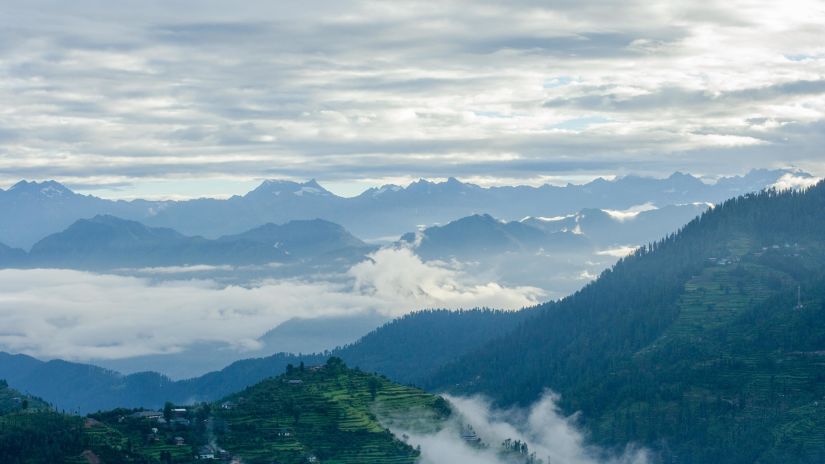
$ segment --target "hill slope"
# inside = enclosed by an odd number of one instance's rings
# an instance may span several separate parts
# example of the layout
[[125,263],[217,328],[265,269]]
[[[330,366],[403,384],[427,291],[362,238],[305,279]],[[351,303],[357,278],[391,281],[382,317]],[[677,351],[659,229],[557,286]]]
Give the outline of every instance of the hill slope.
[[338,358],[332,358],[319,369],[294,369],[283,376],[267,380],[225,399],[232,407],[216,409],[217,443],[250,463],[270,463],[273,459],[286,463],[303,463],[310,454],[322,462],[391,464],[416,462],[417,452],[394,437],[378,419],[382,417],[403,418],[411,423],[424,419],[438,420],[449,415],[450,410],[445,400],[417,389],[397,385],[382,377],[347,369]]
[[213,404],[202,404],[173,408],[171,404],[162,412],[120,409],[92,414],[85,418],[57,413],[48,410],[16,412],[0,416],[0,459],[5,463],[82,463],[95,462],[156,464],[173,463],[192,463],[219,458],[225,462],[302,464],[308,462],[391,464],[411,464],[417,461],[418,451],[394,436],[386,427],[387,421],[402,420],[407,427],[415,428],[417,421],[426,420],[429,428],[437,428],[452,412],[444,399],[414,388],[397,385],[382,377],[347,368],[339,358],[330,358],[325,364],[311,369],[302,367],[290,368],[287,373],[268,379]]
[[[561,393],[566,411],[581,411],[597,442],[617,445],[634,441],[656,447],[665,458],[677,462],[821,462],[825,452],[823,412],[825,393],[820,355],[825,349],[825,183],[804,192],[766,192],[730,200],[687,225],[681,232],[636,253],[569,298],[540,307],[537,315],[507,335],[443,368],[426,385],[488,394],[502,404],[527,403],[537,398],[546,387]],[[796,307],[798,289],[802,296],[802,307]]]
[[[0,378],[6,378],[11,386],[53,402],[60,409],[83,413],[120,407],[160,407],[165,400],[180,402],[193,400],[211,401],[254,384],[268,377],[278,375],[289,365],[304,362],[308,365],[322,363],[328,356],[320,354],[298,356],[283,353],[261,358],[255,358],[235,362],[221,370],[188,380],[173,381],[157,373],[147,372],[125,375],[95,366],[56,360],[45,362],[23,355],[13,355],[0,352]],[[334,355],[342,358],[350,365],[368,372],[379,372],[402,384],[419,384],[438,368],[482,346],[487,342],[508,332],[530,316],[530,310],[514,313],[489,310],[467,310],[458,312],[437,310],[418,312],[388,323],[370,333],[354,344],[332,351]]]

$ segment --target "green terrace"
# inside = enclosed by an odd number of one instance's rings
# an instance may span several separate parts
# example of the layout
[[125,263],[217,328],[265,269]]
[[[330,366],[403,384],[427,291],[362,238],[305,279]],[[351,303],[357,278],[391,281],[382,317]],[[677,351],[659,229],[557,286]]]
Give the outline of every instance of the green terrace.
[[312,459],[327,463],[414,463],[419,452],[394,437],[386,427],[389,422],[408,421],[409,426],[421,422],[436,424],[450,414],[449,408],[443,399],[415,388],[394,384],[385,378],[346,368],[340,360],[333,358],[326,365],[309,368],[295,367],[282,377],[270,379],[227,398],[216,408],[214,429],[219,445],[251,463],[302,463]]

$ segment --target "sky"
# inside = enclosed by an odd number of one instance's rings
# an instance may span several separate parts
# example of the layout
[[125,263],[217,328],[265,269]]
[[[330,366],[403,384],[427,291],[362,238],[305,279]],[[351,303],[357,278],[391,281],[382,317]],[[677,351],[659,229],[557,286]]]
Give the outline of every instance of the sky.
[[696,2],[639,1],[377,2],[351,1],[142,1],[138,2],[6,0],[0,8],[0,187],[23,179],[56,179],[78,190],[110,197],[165,197],[222,196],[245,192],[265,178],[317,179],[338,194],[353,195],[370,186],[452,176],[483,185],[555,182],[632,173],[660,176],[679,170],[707,176],[741,173],[753,167],[798,167],[819,176],[825,174],[825,4],[820,1],[718,1]]

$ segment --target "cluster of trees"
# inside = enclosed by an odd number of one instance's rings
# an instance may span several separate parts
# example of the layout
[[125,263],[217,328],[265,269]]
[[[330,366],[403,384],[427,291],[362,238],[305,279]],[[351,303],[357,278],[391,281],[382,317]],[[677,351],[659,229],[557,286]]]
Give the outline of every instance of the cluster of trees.
[[65,456],[79,455],[83,451],[84,441],[82,419],[57,413],[40,413],[36,414],[11,414],[0,417],[0,462],[7,464],[42,463],[52,463],[63,462]]

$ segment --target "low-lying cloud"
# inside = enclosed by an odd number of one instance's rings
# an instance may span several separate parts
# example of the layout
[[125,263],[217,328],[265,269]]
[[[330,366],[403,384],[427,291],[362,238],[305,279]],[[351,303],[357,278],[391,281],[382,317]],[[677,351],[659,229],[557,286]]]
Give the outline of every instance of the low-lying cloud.
[[259,348],[257,338],[266,331],[291,318],[308,318],[374,311],[389,316],[396,316],[422,308],[453,308],[483,306],[515,309],[536,303],[543,295],[540,289],[529,287],[507,287],[492,283],[476,283],[467,274],[439,263],[425,263],[407,250],[382,250],[371,256],[371,260],[355,266],[342,278],[323,280],[263,280],[251,286],[223,285],[208,279],[170,280],[158,282],[142,277],[95,274],[81,271],[45,269],[0,270],[0,349],[45,358],[59,358],[76,360],[124,358],[150,354],[175,353],[194,343],[206,341],[223,342],[240,350]]
[[604,209],[603,211],[616,220],[622,222],[636,218],[641,213],[658,209],[653,203],[649,202],[644,204],[633,206],[625,210],[616,210]]
[[[421,447],[422,464],[446,464],[463,463],[486,464],[540,464],[645,464],[649,462],[649,452],[629,445],[623,453],[616,455],[586,443],[586,436],[577,423],[577,415],[565,417],[557,406],[558,395],[547,391],[537,402],[527,409],[500,410],[493,407],[489,401],[481,397],[447,397],[455,412],[448,425],[435,434],[423,434],[395,429],[396,434],[407,436],[410,444]],[[484,446],[472,446],[460,436],[470,426]],[[527,445],[525,452],[505,452],[505,440],[518,441]],[[528,460],[533,455],[533,461]]]
[[777,180],[777,182],[770,186],[780,191],[789,190],[803,190],[812,187],[822,180],[822,178],[803,175],[795,175],[792,173],[786,173]]

